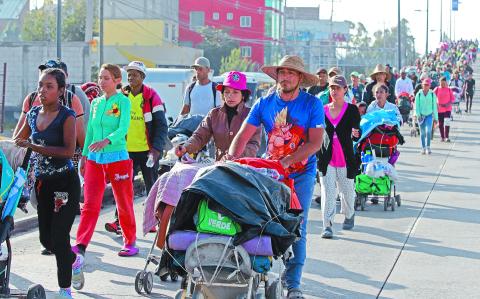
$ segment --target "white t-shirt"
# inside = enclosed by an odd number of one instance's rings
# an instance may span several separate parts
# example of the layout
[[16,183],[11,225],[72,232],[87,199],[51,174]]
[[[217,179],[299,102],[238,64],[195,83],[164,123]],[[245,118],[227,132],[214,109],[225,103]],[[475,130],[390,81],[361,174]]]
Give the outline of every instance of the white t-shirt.
[[[212,88],[212,81],[205,85],[201,85],[197,82],[194,86],[189,97],[188,88],[185,90],[184,99],[184,105],[190,105],[190,114],[193,115],[199,114],[200,115],[206,116],[211,109],[215,108],[213,95]],[[216,90],[216,98],[215,100],[216,106],[220,106],[222,102],[222,96],[220,92]]]
[[405,79],[399,78],[396,82],[395,89],[395,93],[397,97],[403,92],[407,92],[408,94],[413,95],[413,91],[414,92],[412,80],[410,78],[406,77]]

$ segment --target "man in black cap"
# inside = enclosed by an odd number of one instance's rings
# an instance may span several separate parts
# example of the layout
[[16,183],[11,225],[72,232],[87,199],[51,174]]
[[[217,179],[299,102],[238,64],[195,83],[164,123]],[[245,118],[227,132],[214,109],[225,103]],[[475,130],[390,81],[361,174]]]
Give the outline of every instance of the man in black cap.
[[328,89],[328,79],[327,70],[324,68],[319,68],[316,73],[319,79],[319,83],[316,85],[309,87],[307,91],[310,94],[316,96],[322,92]]

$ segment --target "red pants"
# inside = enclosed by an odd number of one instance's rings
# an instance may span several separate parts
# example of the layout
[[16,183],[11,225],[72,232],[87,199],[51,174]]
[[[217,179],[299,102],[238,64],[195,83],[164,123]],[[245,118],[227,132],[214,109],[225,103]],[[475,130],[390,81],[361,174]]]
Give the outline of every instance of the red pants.
[[134,245],[136,240],[136,227],[133,203],[133,186],[132,179],[133,171],[132,160],[127,160],[106,164],[99,164],[88,159],[85,167],[84,196],[84,202],[80,222],[77,233],[77,243],[87,247],[92,237],[100,212],[107,178],[111,183],[118,211],[120,225],[121,227],[125,245]]

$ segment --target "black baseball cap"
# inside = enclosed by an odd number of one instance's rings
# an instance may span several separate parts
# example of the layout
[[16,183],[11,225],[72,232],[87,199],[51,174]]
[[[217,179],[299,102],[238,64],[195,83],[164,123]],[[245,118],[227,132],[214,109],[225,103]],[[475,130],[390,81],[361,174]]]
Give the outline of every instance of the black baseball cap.
[[64,62],[57,60],[53,60],[51,59],[40,65],[38,67],[39,70],[42,71],[49,68],[57,68],[62,69],[66,74],[67,72],[67,66]]

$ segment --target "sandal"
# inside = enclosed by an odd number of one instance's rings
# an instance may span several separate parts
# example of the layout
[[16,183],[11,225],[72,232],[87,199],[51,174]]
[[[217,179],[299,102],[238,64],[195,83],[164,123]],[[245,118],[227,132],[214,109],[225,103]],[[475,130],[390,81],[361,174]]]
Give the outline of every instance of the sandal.
[[301,290],[299,289],[290,289],[288,292],[287,298],[290,299],[305,299]]
[[133,245],[126,245],[119,251],[118,255],[122,257],[128,257],[137,255],[139,251],[139,249]]

